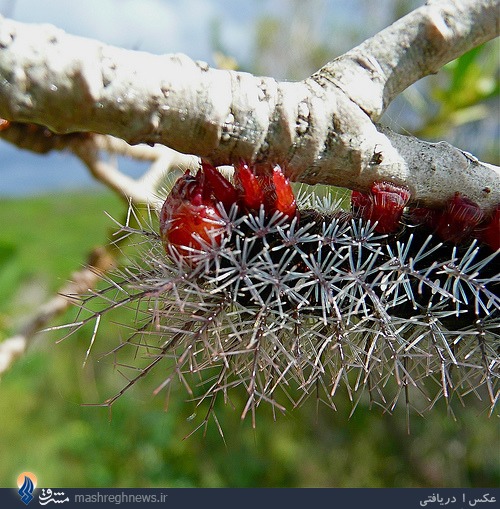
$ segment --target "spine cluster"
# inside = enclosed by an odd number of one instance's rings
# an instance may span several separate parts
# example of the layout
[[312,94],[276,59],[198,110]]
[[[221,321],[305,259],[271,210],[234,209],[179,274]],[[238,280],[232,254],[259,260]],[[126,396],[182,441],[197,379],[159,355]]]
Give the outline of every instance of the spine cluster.
[[[425,410],[442,397],[448,401],[469,393],[486,394],[493,408],[498,398],[500,301],[497,251],[476,239],[458,245],[444,241],[424,224],[408,224],[395,233],[379,233],[376,222],[364,219],[363,214],[343,211],[333,202],[310,195],[297,199],[300,213],[292,219],[279,211],[267,215],[264,206],[255,211],[242,210],[236,202],[231,207],[217,204],[217,225],[208,238],[197,237],[198,247],[180,257],[177,246],[167,246],[167,257],[161,237],[153,231],[123,229],[143,239],[136,267],[130,267],[101,294],[107,299],[106,309],[134,305],[137,320],[129,339],[113,350],[114,355],[128,348],[139,349],[137,361],[140,374],[127,387],[161,363],[168,365],[168,372],[158,390],[178,379],[202,401],[213,401],[240,387],[248,395],[241,416],[251,413],[264,401],[282,410],[299,404],[312,393],[333,407],[336,395],[342,387],[355,404],[363,398],[391,410],[402,400]],[[411,222],[403,215],[400,222]]]

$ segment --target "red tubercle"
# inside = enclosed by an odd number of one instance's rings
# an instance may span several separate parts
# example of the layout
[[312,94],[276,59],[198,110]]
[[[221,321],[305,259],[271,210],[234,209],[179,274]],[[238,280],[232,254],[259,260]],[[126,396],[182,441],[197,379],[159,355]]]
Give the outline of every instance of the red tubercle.
[[220,229],[223,224],[215,202],[210,195],[210,187],[206,182],[204,173],[200,170],[194,177],[188,171],[177,180],[162,207],[160,214],[160,235],[166,252],[170,254],[169,246],[174,246],[182,256],[190,253],[190,248],[197,250],[202,249],[204,241],[209,244],[214,240],[219,241],[221,235],[215,235],[211,232],[216,229]]
[[265,214],[269,217],[277,211],[291,219],[297,215],[296,200],[290,184],[279,166],[275,166],[271,174],[256,175],[254,168],[243,162],[237,165],[234,176],[235,186],[222,176],[216,168],[206,162],[202,162],[201,167],[195,176],[188,171],[178,179],[164,202],[160,215],[160,233],[166,252],[171,255],[170,246],[174,246],[182,256],[189,254],[193,250],[203,250],[204,245],[221,242],[224,224],[219,207],[219,203],[228,211],[233,204],[238,204],[242,213],[257,213],[263,204]]
[[409,210],[409,220],[412,225],[425,225],[431,229],[435,231],[439,217],[440,211],[436,209],[432,209],[424,207],[411,207]]
[[201,165],[206,184],[205,189],[208,194],[213,194],[215,200],[221,202],[227,210],[230,208],[232,204],[236,202],[238,198],[238,193],[232,184],[213,166],[206,162],[202,161]]
[[275,209],[281,212],[290,218],[296,217],[297,211],[297,206],[296,199],[288,178],[283,173],[280,166],[276,165],[273,170],[273,174],[272,178],[276,194]]
[[469,238],[476,227],[480,223],[484,220],[484,214],[477,204],[471,200],[457,192],[448,203],[446,208],[437,215],[436,224],[435,228],[437,233],[443,240],[458,244]]
[[380,233],[395,233],[400,227],[402,214],[411,196],[409,189],[389,182],[382,181],[373,183],[368,193],[364,193],[359,191],[353,191],[351,198],[351,203],[354,209],[360,214],[363,219],[376,223],[375,230]]
[[486,219],[483,224],[478,226],[477,230],[477,234],[478,238],[491,247],[494,251],[500,250],[500,204],[498,204],[496,208],[493,212],[491,216]]
[[[473,237],[477,238],[495,250],[500,249],[500,203],[491,216],[487,217],[477,204],[457,191],[443,209],[432,209],[424,207],[413,207],[409,209],[408,222],[413,225],[424,225],[438,236],[442,241],[459,244]],[[377,221],[375,231],[382,233],[393,233],[399,230],[403,212],[410,198],[410,193],[407,188],[386,182],[375,182],[368,193],[353,191],[351,197],[351,204],[355,212],[364,219],[373,222]]]
[[234,177],[236,188],[240,200],[245,208],[252,210],[259,210],[260,206],[265,203],[265,196],[263,183],[250,168],[248,164],[242,161],[236,166]]
[[240,199],[245,209],[257,212],[262,204],[267,215],[271,215],[277,211],[282,213],[290,218],[296,217],[297,209],[295,196],[289,181],[285,176],[279,165],[275,165],[272,169],[272,174],[256,174],[254,169],[244,162],[240,162],[235,171],[235,181],[236,187],[240,194]]
[[355,209],[361,212],[365,209],[371,205],[370,194],[359,191],[352,191],[351,196],[351,206]]
[[419,225],[424,225],[437,234],[442,241],[458,244],[462,243],[472,238],[476,238],[496,250],[500,248],[500,203],[489,218],[477,204],[457,191],[443,209],[431,209],[423,207],[418,207],[410,209],[409,218],[412,224]]

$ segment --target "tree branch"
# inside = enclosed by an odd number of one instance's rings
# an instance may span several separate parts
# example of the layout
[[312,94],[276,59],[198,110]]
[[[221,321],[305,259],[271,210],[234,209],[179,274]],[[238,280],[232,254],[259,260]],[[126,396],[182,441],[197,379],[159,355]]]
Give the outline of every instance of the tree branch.
[[204,157],[217,164],[234,162],[241,158],[253,161],[274,161],[284,164],[287,175],[293,180],[309,183],[322,183],[365,190],[377,179],[408,185],[413,200],[429,206],[441,206],[458,190],[486,209],[494,208],[500,200],[500,169],[484,163],[447,144],[432,144],[398,135],[373,123],[397,94],[416,80],[476,45],[498,34],[498,0],[436,0],[419,9],[301,82],[289,83],[239,72],[214,70],[183,55],[158,56],[106,46],[98,42],[68,35],[49,25],[27,25],[0,18],[0,118],[42,124],[59,133],[87,131],[111,134],[132,143],[161,143],[176,150]]
[[[189,168],[194,169],[198,164],[198,158],[180,153],[161,145],[154,146],[140,145],[131,146],[124,141],[110,136],[91,133],[77,133],[61,135],[55,134],[44,127],[38,125],[4,121],[0,126],[0,137],[20,148],[37,153],[43,154],[53,150],[67,150],[73,152],[88,168],[92,176],[125,199],[135,204],[145,204],[159,211],[164,199],[161,195],[160,188],[167,173],[175,169],[180,168],[184,170]],[[103,156],[103,152],[114,155],[118,154],[139,160],[150,161],[151,165],[141,178],[137,179],[128,176],[120,171],[117,164],[111,162]]]
[[413,11],[390,26],[325,66],[318,72],[318,79],[332,82],[341,89],[375,121],[380,118],[392,100],[411,85],[429,74],[437,73],[442,66],[473,48],[497,36],[499,28],[499,0],[428,0],[424,6]]
[[19,333],[12,337],[0,342],[0,376],[8,370],[17,359],[23,355],[30,346],[39,331],[49,323],[77,302],[79,297],[86,293],[102,280],[102,274],[108,271],[115,266],[115,256],[111,249],[101,247],[93,250],[90,254],[87,266],[72,275],[72,281],[63,286],[59,293],[42,305],[34,315],[28,319],[26,323]]
[[[156,147],[155,154],[156,158],[143,176],[139,179],[134,179],[121,172],[116,165],[102,159],[99,150],[100,143],[95,143],[93,138],[73,145],[72,150],[82,161],[94,177],[121,196],[135,204],[145,204],[159,211],[165,198],[159,195],[158,189],[168,171],[176,167],[192,168],[197,166],[195,157],[182,154],[163,146]],[[113,141],[112,145],[116,148],[117,143]],[[144,157],[153,155],[144,153]]]

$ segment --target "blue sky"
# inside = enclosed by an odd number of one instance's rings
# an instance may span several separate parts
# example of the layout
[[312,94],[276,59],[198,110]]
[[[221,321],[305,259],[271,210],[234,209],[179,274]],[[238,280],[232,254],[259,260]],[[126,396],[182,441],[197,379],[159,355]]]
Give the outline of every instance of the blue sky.
[[[238,35],[240,44],[246,45],[252,27],[247,24],[254,10],[251,2],[187,0],[180,1],[164,0],[87,0],[83,1],[53,0],[38,1],[34,0],[3,1],[4,9],[10,17],[25,22],[49,22],[72,34],[95,38],[109,44],[156,53],[184,52],[198,59],[210,59],[210,23],[215,19],[221,19],[226,38]],[[241,23],[246,19],[247,23]]]

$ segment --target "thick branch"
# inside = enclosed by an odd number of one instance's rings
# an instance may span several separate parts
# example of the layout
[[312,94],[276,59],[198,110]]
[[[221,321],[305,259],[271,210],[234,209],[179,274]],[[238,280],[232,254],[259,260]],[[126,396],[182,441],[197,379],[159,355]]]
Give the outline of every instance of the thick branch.
[[[482,0],[441,1],[417,10],[385,31],[384,42],[390,50],[381,54],[381,38],[376,36],[353,51],[351,57],[333,63],[301,82],[287,83],[243,73],[210,69],[206,64],[192,61],[183,55],[158,56],[110,47],[94,41],[68,35],[52,26],[30,26],[0,18],[0,118],[42,124],[59,133],[86,131],[110,134],[133,143],[161,143],[179,151],[205,157],[218,165],[233,162],[242,157],[250,161],[280,161],[291,179],[308,183],[323,183],[365,190],[376,180],[387,180],[408,185],[414,199],[424,204],[438,206],[459,190],[486,209],[500,203],[500,169],[474,160],[446,144],[429,144],[400,136],[374,125],[370,116],[378,117],[391,98],[410,83],[475,45],[496,35],[496,21],[484,21],[488,14],[497,19],[491,8],[498,2]],[[387,63],[358,98],[356,85],[367,76],[366,61],[352,58],[360,49]],[[417,37],[422,42],[413,56],[410,46]],[[446,31],[439,19],[446,20]],[[460,7],[451,11],[450,4]],[[433,157],[420,157],[424,152]]]

